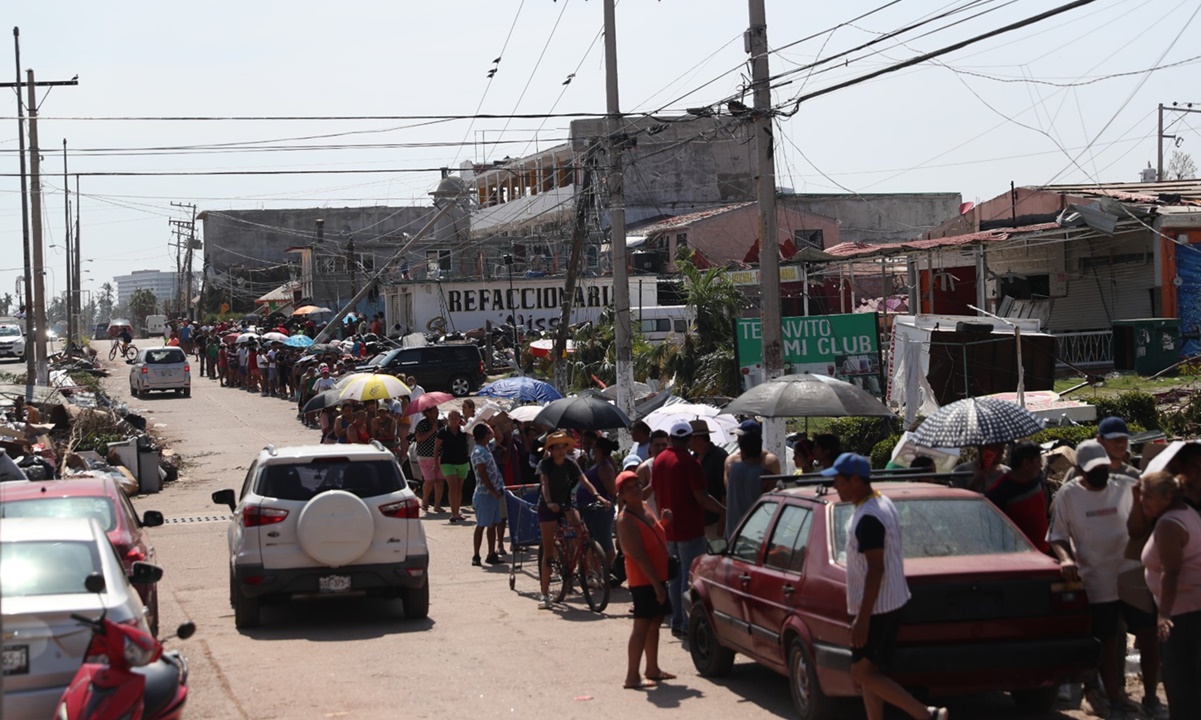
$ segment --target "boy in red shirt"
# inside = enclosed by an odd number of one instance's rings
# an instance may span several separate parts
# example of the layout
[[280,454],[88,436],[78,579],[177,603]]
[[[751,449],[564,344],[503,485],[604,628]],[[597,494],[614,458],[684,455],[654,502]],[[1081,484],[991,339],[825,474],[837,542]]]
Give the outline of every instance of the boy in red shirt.
[[985,491],[985,496],[1014,522],[1041,552],[1050,554],[1050,545],[1047,539],[1049,525],[1047,497],[1042,474],[1041,448],[1032,442],[1022,442],[1013,446],[1010,453],[1010,470]]

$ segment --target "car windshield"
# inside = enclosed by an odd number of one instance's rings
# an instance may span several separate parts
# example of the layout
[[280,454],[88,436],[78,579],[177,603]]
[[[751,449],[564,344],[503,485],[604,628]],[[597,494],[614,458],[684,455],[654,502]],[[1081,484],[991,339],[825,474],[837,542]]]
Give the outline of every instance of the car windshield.
[[0,337],[12,337],[21,335],[19,328],[9,325],[11,326],[0,326]]
[[116,529],[116,515],[112,500],[106,497],[41,497],[35,499],[7,500],[0,504],[0,518],[95,518],[106,532]]
[[[1034,551],[1033,547],[1026,538],[1013,528],[993,505],[981,498],[921,498],[893,499],[901,524],[904,558],[912,558],[1004,554]],[[845,563],[845,554],[847,523],[855,507],[849,503],[840,503],[834,507],[835,546],[838,562]]]
[[169,364],[182,363],[186,362],[186,357],[181,350],[174,348],[165,349],[147,350],[144,355],[144,362],[147,364]]
[[90,575],[101,571],[101,565],[96,546],[92,543],[76,541],[32,541],[28,542],[8,542],[0,545],[0,595],[7,598],[65,594],[83,594],[88,592],[85,587],[85,580]]
[[352,462],[344,458],[315,459],[307,464],[269,465],[260,475],[258,493],[264,496],[286,500],[307,501],[321,492],[332,490],[344,490],[362,498],[379,496],[399,491],[403,485],[395,462],[385,460]]

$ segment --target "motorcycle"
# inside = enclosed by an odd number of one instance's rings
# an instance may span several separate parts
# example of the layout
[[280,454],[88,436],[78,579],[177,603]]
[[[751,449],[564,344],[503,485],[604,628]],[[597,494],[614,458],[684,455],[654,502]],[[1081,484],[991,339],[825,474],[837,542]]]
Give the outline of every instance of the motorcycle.
[[[137,627],[107,620],[107,607],[97,619],[73,613],[72,618],[92,631],[92,637],[85,655],[85,660],[62,696],[55,718],[61,720],[180,720],[186,699],[188,667],[182,655],[174,651],[164,652],[162,642]],[[86,585],[90,592],[104,592],[104,578],[97,574],[87,578]],[[191,621],[180,624],[174,637],[187,640],[196,630]]]

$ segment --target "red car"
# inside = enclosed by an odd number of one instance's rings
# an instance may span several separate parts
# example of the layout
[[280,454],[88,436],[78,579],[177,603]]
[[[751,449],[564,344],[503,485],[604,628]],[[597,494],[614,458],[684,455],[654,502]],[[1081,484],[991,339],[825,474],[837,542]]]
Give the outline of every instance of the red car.
[[[117,553],[128,575],[135,561],[156,562],[156,552],[142,528],[163,525],[163,514],[149,509],[139,520],[129,499],[113,479],[105,477],[86,477],[61,480],[0,482],[0,518],[29,517],[93,517],[97,519]],[[158,634],[158,606],[156,585],[152,584],[134,584],[148,613],[147,621],[153,634]]]
[[[981,495],[929,482],[876,482],[875,487],[894,502],[901,520],[906,576],[911,591],[890,672],[901,684],[938,696],[1006,690],[1023,710],[1044,710],[1055,704],[1057,685],[1078,679],[1099,661],[1099,645],[1091,636],[1088,604],[1082,586],[1065,584],[1058,563],[1035,549],[1016,526]],[[839,717],[835,698],[859,695],[850,675],[850,621],[846,606],[845,531],[854,506],[840,502],[826,480],[802,480],[760,497],[729,542],[712,540],[709,553],[693,562],[689,598],[689,648],[699,674],[714,676],[729,672],[737,652],[788,677],[799,718],[810,720]]]

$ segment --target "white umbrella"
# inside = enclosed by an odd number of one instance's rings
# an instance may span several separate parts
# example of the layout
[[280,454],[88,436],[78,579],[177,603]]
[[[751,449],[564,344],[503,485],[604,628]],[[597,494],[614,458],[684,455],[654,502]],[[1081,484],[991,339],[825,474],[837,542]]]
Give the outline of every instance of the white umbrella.
[[273,342],[278,342],[283,343],[287,341],[289,336],[278,332],[269,332],[262,335],[262,339]]
[[534,420],[544,407],[537,405],[524,405],[511,410],[507,413],[513,420],[523,422],[530,422]]
[[235,341],[238,343],[242,343],[249,342],[253,340],[256,340],[260,337],[258,333],[250,332],[239,334]]
[[668,431],[674,422],[681,419],[686,421],[703,420],[710,430],[710,441],[716,445],[725,445],[735,439],[734,430],[740,425],[733,415],[721,415],[718,408],[702,404],[679,403],[662,407],[643,418],[651,429]]

